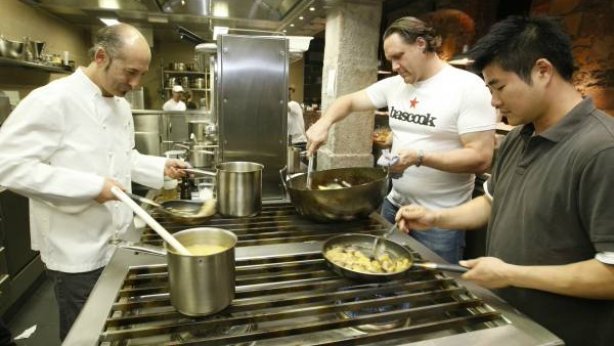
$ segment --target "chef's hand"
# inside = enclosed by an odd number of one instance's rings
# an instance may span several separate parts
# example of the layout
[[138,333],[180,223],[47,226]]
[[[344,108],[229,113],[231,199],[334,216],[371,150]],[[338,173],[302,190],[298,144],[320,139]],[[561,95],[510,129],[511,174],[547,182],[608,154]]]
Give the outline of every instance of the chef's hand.
[[408,234],[411,230],[426,230],[434,227],[437,219],[437,213],[419,205],[412,204],[401,207],[398,211],[395,218],[399,228]]
[[175,159],[168,159],[165,164],[164,175],[169,177],[175,179],[181,178],[187,176],[187,173],[182,168],[191,168],[187,162],[181,160]]
[[116,196],[111,192],[111,188],[115,186],[116,186],[122,190],[122,191],[126,191],[126,189],[120,184],[118,182],[107,177],[105,177],[103,187],[101,191],[97,197],[95,199],[96,202],[101,203],[101,204],[111,200],[117,200]]
[[401,173],[410,166],[415,165],[418,161],[418,151],[413,149],[400,149],[396,155],[400,156],[399,157],[399,161],[394,165],[390,166],[390,171],[394,173]]
[[459,261],[459,264],[470,269],[470,270],[462,275],[462,278],[468,280],[475,282],[479,285],[490,289],[506,287],[511,285],[510,274],[514,266],[494,257],[480,257],[475,259]]
[[308,141],[307,150],[307,155],[312,156],[322,144],[324,144],[328,138],[329,129],[332,124],[325,119],[321,118],[309,128],[306,132],[306,136]]

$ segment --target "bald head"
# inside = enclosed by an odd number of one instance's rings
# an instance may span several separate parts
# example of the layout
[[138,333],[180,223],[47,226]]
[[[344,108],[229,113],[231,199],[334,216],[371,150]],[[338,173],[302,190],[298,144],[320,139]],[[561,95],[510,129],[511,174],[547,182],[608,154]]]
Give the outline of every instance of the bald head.
[[143,75],[148,71],[151,58],[151,52],[144,36],[133,26],[126,24],[118,24],[100,29],[94,37],[94,44],[90,51],[91,63],[85,70],[85,74],[101,89],[103,96],[123,96],[129,91],[137,87]]
[[140,31],[133,26],[125,23],[121,23],[115,25],[104,27],[96,32],[94,39],[94,45],[89,51],[90,58],[93,60],[97,51],[101,48],[105,50],[110,57],[115,58],[125,55],[124,50],[136,50],[150,54],[147,41]]

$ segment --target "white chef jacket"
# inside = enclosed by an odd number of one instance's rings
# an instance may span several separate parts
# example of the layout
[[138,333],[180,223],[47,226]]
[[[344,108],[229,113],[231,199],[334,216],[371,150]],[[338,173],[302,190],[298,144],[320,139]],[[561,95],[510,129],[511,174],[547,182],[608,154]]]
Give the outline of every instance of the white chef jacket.
[[292,136],[292,143],[306,143],[307,139],[305,135],[305,129],[303,113],[302,108],[298,102],[294,101],[289,101],[288,104],[288,134]]
[[177,102],[173,99],[170,99],[164,103],[163,107],[162,107],[164,111],[186,111],[187,108],[185,103],[181,100]]
[[103,97],[101,91],[80,69],[71,75],[52,82],[31,92],[14,110],[0,129],[0,184],[30,198],[31,249],[40,251],[41,257],[47,268],[58,271],[75,273],[94,270],[107,264],[114,249],[107,244],[114,234],[119,235],[126,231],[133,218],[132,210],[121,202],[115,201],[99,204],[93,200],[101,191],[106,176],[115,179],[129,191],[132,179],[139,183],[155,188],[162,187],[165,158],[142,155],[135,150],[134,127],[129,105],[123,97]]

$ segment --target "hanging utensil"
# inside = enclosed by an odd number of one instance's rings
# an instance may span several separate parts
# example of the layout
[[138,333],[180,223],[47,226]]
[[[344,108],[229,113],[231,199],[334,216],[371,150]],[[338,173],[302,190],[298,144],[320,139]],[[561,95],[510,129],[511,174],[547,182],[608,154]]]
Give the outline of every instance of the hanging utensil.
[[120,200],[129,206],[138,216],[142,218],[145,223],[149,226],[178,252],[179,254],[188,256],[192,254],[175,238],[162,226],[137,204],[123,191],[116,186],[111,188],[111,192]]

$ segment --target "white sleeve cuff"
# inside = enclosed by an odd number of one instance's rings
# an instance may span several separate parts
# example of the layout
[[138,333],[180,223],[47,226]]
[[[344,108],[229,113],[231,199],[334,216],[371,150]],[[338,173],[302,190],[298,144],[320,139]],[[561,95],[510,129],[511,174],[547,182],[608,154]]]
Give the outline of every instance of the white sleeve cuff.
[[488,184],[488,180],[485,180],[483,184],[484,195],[487,199],[488,201],[492,203],[493,201],[493,197],[490,192],[489,193],[487,182]]
[[614,252],[600,252],[595,255],[595,259],[602,263],[610,265],[614,265]]

